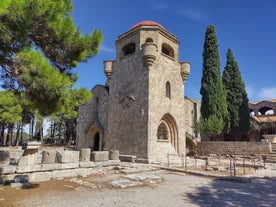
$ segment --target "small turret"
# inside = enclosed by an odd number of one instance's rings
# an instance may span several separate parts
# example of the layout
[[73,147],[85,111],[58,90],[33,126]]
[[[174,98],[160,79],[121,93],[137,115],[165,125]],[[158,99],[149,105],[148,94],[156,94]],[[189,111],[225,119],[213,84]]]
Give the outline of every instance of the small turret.
[[148,42],[142,45],[143,56],[143,59],[144,65],[148,67],[148,68],[153,65],[156,58],[157,46],[157,45],[153,43]]
[[183,62],[179,63],[181,64],[181,76],[184,83],[185,83],[185,82],[187,79],[190,73],[190,63],[188,62]]
[[107,60],[108,61],[104,61],[104,72],[107,78],[107,84],[109,84],[112,76],[112,65],[113,61]]

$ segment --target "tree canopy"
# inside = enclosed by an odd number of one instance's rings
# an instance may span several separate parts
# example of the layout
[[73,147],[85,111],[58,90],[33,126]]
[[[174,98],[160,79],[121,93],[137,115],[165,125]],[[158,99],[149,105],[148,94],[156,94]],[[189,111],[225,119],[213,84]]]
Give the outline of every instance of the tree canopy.
[[0,91],[0,123],[13,124],[17,122],[21,121],[22,117],[22,108],[17,97],[11,92],[9,91]]
[[72,71],[72,68],[76,67],[78,63],[86,61],[91,57],[97,54],[102,38],[102,33],[95,29],[90,35],[86,34],[82,35],[80,30],[76,27],[72,18],[71,13],[73,8],[71,0],[49,0],[45,1],[41,0],[2,0],[0,4],[0,55],[1,83],[3,88],[14,91],[15,93],[24,92],[38,110],[43,115],[48,115],[61,110],[66,101],[66,97],[71,92],[77,77]]
[[[215,132],[213,135],[219,135],[223,130],[227,130],[229,125],[227,107],[225,93],[221,78],[220,71],[220,62],[218,48],[218,44],[215,32],[215,27],[211,25],[206,28],[204,47],[203,54],[203,73],[201,81],[201,85],[200,94],[202,95],[201,110],[201,125],[205,124],[207,126],[201,128],[205,129],[205,132],[209,131],[209,135],[213,134],[210,132]],[[218,128],[215,130],[209,127],[212,119],[215,123],[221,123],[213,126]]]
[[226,93],[227,107],[229,116],[230,124],[230,130],[229,134],[235,137],[241,137],[243,134],[248,132],[250,124],[249,110],[248,103],[247,93],[246,92],[244,83],[237,63],[230,48],[227,53],[227,60],[226,65],[224,69],[222,79],[223,83]]

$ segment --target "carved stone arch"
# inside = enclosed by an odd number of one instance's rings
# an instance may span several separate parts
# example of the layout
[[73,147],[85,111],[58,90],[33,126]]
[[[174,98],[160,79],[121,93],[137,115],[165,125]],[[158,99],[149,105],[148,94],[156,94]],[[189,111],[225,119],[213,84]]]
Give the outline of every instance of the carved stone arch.
[[174,118],[171,114],[167,113],[161,118],[158,129],[157,134],[157,139],[160,140],[168,140],[172,145],[175,149],[177,153],[178,151],[178,130],[176,122]]
[[95,123],[94,121],[91,125],[91,126],[88,131],[86,137],[87,135],[87,143],[88,141],[87,145],[90,149],[91,147],[91,151],[101,151],[102,149],[102,139],[103,135],[101,131],[97,128]]

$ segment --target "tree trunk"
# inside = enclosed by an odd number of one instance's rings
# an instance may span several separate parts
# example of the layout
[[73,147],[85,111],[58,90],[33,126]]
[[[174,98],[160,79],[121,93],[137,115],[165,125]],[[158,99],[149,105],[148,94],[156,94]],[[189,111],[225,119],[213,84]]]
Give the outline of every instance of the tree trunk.
[[4,138],[5,124],[0,124],[0,146],[4,145]]
[[13,124],[8,124],[8,131],[6,141],[6,145],[7,145],[11,146],[12,144],[12,134]]
[[19,146],[19,142],[20,130],[21,126],[20,128],[21,124],[18,123],[16,127],[17,128],[16,131],[16,138],[15,142],[16,146]]
[[20,144],[22,147],[23,141],[23,123],[21,123],[20,137]]

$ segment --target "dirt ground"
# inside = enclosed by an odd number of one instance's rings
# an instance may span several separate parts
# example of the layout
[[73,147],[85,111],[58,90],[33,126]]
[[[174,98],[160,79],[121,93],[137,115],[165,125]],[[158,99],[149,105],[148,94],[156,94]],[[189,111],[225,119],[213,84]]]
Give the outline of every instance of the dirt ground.
[[[175,207],[186,206],[216,207],[227,206],[275,206],[276,200],[276,177],[272,176],[268,177],[253,176],[240,182],[231,182],[199,176],[194,176],[183,173],[158,169],[154,168],[150,169],[141,169],[137,171],[133,171],[129,170],[124,172],[113,168],[106,168],[100,170],[98,174],[92,175],[87,177],[69,178],[62,180],[54,180],[38,183],[32,183],[32,185],[24,189],[16,189],[9,186],[0,186],[0,206],[3,207],[64,207],[100,207],[104,206],[108,207],[112,206],[121,207],[141,207],[145,206],[156,207],[171,206]],[[135,186],[114,187],[111,183],[129,180],[131,176],[139,179],[132,182],[139,183]]]

